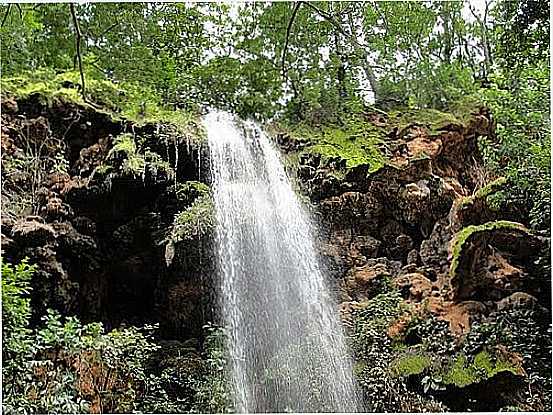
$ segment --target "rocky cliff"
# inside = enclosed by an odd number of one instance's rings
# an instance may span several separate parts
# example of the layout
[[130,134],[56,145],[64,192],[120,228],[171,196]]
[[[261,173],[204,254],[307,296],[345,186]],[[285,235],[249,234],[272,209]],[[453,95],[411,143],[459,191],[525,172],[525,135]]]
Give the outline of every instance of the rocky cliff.
[[[340,126],[301,126],[275,127],[276,139],[287,155],[290,171],[297,176],[299,186],[308,197],[321,225],[321,252],[338,288],[341,312],[357,353],[359,376],[374,410],[382,411],[463,410],[497,410],[511,407],[531,409],[550,407],[550,379],[531,380],[538,377],[534,359],[550,368],[548,332],[550,316],[549,237],[530,232],[528,216],[519,207],[507,204],[502,193],[510,183],[504,178],[491,176],[483,165],[478,146],[479,138],[494,139],[494,120],[486,108],[475,107],[447,114],[431,110],[411,111],[371,112],[345,120]],[[538,341],[536,335],[544,341],[543,350],[532,357],[533,342]],[[535,388],[533,392],[524,392],[526,387]]]
[[[271,127],[277,143],[282,148],[288,166],[320,227],[320,251],[340,303],[340,310],[356,355],[356,373],[370,409],[380,411],[550,409],[550,320],[549,237],[529,231],[527,214],[517,206],[507,205],[501,193],[509,181],[487,174],[478,151],[478,137],[494,138],[494,119],[484,107],[449,114],[436,111],[367,112],[332,126],[283,125]],[[32,304],[36,322],[48,307],[87,321],[102,321],[108,328],[159,323],[158,341],[177,345],[202,337],[202,325],[214,319],[214,259],[210,244],[213,224],[206,145],[196,116],[171,122],[121,118],[84,103],[58,99],[48,103],[37,93],[2,99],[2,256],[16,262],[27,256],[39,268],[33,278]]]

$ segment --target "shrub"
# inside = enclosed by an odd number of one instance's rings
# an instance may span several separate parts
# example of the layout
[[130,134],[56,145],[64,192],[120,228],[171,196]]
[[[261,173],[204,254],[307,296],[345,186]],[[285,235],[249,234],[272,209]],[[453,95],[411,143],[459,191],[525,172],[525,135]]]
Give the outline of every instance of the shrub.
[[203,355],[198,362],[199,371],[192,373],[187,379],[189,391],[182,394],[171,394],[167,391],[181,380],[178,371],[171,367],[156,375],[150,366],[151,359],[161,350],[153,341],[154,326],[119,328],[106,333],[101,323],[82,324],[76,317],[63,317],[57,312],[50,309],[42,319],[42,324],[36,328],[30,327],[29,283],[35,267],[24,261],[15,266],[2,262],[3,374],[3,410],[7,413],[80,413],[84,412],[119,413],[143,412],[152,413],[223,412],[230,408],[228,390],[224,374],[226,366],[226,357],[221,329],[208,326]]

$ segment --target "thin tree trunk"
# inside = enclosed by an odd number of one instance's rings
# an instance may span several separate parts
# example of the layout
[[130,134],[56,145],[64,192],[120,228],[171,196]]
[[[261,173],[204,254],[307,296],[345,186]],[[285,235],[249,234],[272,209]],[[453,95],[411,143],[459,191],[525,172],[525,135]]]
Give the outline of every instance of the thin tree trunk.
[[70,4],[70,9],[72,17],[76,35],[76,54],[80,73],[81,81],[81,85],[82,91],[81,89],[82,96],[85,102],[87,102],[86,96],[85,79],[82,62],[81,52],[80,48],[82,35],[77,17],[75,12],[75,8],[73,3]]

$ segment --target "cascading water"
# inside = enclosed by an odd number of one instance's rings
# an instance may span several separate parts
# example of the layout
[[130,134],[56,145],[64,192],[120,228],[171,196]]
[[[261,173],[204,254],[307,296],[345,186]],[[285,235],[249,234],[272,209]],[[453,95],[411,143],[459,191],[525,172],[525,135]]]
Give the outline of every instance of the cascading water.
[[261,129],[255,123],[239,121],[228,113],[214,112],[204,117],[210,149],[212,177],[217,224],[216,241],[221,278],[220,289],[220,309],[227,330],[231,363],[230,377],[234,398],[235,410],[239,412],[354,412],[358,410],[357,395],[352,373],[352,366],[337,313],[336,304],[325,285],[324,278],[314,248],[309,221],[298,200],[287,177],[277,152]]

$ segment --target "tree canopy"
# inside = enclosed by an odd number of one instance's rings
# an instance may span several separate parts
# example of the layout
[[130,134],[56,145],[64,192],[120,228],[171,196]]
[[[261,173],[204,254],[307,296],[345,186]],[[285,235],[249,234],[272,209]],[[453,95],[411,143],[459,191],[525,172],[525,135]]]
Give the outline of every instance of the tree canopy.
[[[5,75],[45,67],[66,70],[77,66],[77,44],[81,44],[81,54],[85,70],[95,70],[114,80],[136,82],[154,89],[168,105],[206,104],[228,107],[244,115],[267,117],[285,109],[301,117],[308,110],[360,104],[375,99],[377,104],[446,107],[450,102],[488,82],[491,75],[504,68],[547,61],[549,54],[548,6],[538,2],[494,2],[487,0],[480,10],[468,2],[258,2],[233,4],[217,3],[126,3],[118,4],[90,3],[74,6],[76,20],[72,19],[70,4],[33,4],[2,6],[2,70]],[[75,42],[76,21],[82,35],[81,42]]]
[[[549,125],[549,7],[548,3],[523,0],[509,2],[486,0],[478,4],[460,1],[380,2],[328,2],[160,3],[13,4],[1,6],[2,72],[4,77],[47,68],[54,71],[81,70],[85,99],[87,76],[131,85],[145,101],[149,96],[170,108],[218,107],[232,110],[242,116],[263,119],[283,116],[293,121],[339,122],[342,114],[359,112],[370,105],[384,110],[394,107],[449,109],[460,103],[478,102],[493,109],[498,122],[498,151],[490,152],[490,165],[501,170],[539,163],[529,169],[546,173],[544,184],[548,183]],[[540,161],[526,155],[529,148],[535,150]]]

